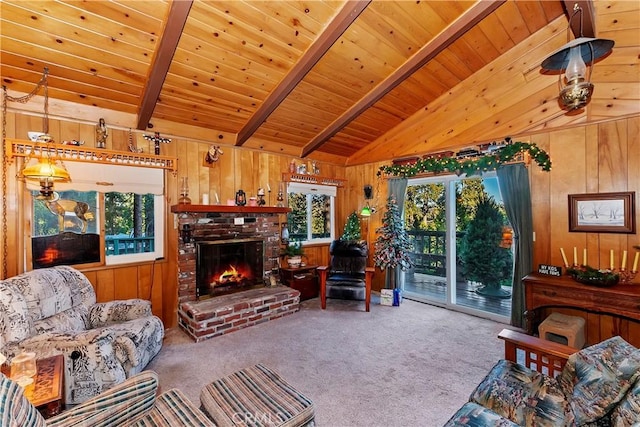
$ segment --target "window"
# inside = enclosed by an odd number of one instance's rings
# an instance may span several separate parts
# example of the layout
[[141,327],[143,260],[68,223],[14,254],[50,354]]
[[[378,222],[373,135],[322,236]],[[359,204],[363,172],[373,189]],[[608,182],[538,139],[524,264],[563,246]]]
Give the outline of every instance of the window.
[[117,264],[128,262],[151,260],[163,256],[163,227],[157,227],[157,223],[163,224],[163,220],[157,221],[156,218],[163,218],[163,197],[150,194],[144,194],[111,192],[105,194],[105,244],[106,264]]
[[[53,197],[45,198],[37,191],[33,191],[32,256],[34,268],[63,264],[70,265],[92,263],[102,263],[108,265],[154,260],[163,256],[164,244],[164,219],[165,201],[163,195],[164,179],[162,170],[136,167],[101,165],[99,169],[93,165],[69,161],[66,166],[72,177],[72,183],[56,183]],[[102,225],[105,233],[99,233]],[[28,184],[30,189],[39,188]]]
[[289,207],[293,210],[288,216],[288,228],[291,241],[300,241],[304,243],[328,243],[334,239],[334,204],[336,193],[336,188],[331,186],[306,184],[302,183],[289,183],[287,191],[288,195]]

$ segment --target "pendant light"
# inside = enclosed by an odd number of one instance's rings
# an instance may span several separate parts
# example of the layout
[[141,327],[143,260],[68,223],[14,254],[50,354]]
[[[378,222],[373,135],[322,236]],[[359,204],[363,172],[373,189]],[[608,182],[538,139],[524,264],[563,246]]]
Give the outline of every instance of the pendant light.
[[564,83],[561,73],[559,77],[560,93],[559,98],[564,109],[571,111],[583,108],[590,100],[594,86],[590,81],[594,62],[610,53],[615,43],[613,40],[583,37],[583,9],[576,3],[573,8],[573,12],[569,20],[568,40],[572,21],[579,13],[580,23],[580,33],[578,38],[569,41],[559,49],[547,57],[541,64],[543,70],[565,72]]
[[[45,68],[41,80],[31,96],[35,95],[41,85],[44,89],[44,97],[43,134],[38,138],[37,142],[41,142],[46,145],[41,148],[33,148],[33,150],[27,158],[23,167],[19,173],[19,175],[28,180],[38,181],[41,187],[40,192],[46,199],[53,195],[53,191],[54,181],[67,182],[71,180],[69,173],[61,162],[52,158],[52,153],[55,149],[51,146],[52,138],[48,135],[49,127],[48,104],[48,68]],[[36,153],[33,151],[39,151],[39,157],[35,158]]]

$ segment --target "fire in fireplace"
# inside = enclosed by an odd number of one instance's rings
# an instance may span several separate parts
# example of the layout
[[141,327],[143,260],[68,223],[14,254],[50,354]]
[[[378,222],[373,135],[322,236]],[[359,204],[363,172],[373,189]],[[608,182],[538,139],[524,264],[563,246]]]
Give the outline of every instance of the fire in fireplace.
[[234,240],[196,241],[196,276],[197,298],[201,299],[228,294],[257,287],[264,286],[263,275],[263,262],[264,242],[260,239],[232,239]]

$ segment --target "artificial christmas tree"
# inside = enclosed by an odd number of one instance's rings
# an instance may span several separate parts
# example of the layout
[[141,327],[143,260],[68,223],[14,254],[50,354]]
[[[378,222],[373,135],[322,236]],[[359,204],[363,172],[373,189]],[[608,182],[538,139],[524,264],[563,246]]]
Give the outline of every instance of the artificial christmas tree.
[[374,257],[374,265],[384,270],[389,270],[387,287],[395,290],[398,286],[397,279],[398,267],[404,270],[413,266],[413,262],[410,255],[412,250],[412,244],[404,227],[398,206],[394,196],[392,196],[387,199],[386,211],[382,219],[383,225],[375,231],[379,234],[376,239]]
[[482,287],[475,291],[481,295],[505,298],[509,298],[511,293],[501,288],[501,282],[506,279],[510,279],[513,266],[511,249],[501,247],[503,225],[505,225],[505,219],[494,199],[485,194],[476,207],[476,212],[474,217],[469,223],[461,245],[460,255],[463,274],[466,279],[482,283]]
[[356,241],[361,239],[361,233],[359,217],[355,211],[348,216],[347,220],[343,234],[339,240],[352,241]]

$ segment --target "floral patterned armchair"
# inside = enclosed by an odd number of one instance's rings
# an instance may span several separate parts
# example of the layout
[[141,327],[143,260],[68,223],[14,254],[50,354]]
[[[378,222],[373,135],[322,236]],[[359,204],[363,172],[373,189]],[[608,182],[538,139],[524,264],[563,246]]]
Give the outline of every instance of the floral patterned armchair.
[[[553,377],[509,360],[500,360],[472,393],[469,401],[446,423],[445,427],[462,426],[604,426],[625,427],[638,426],[640,419],[640,350],[618,337],[614,337],[571,354],[558,376]],[[535,358],[531,361],[540,365],[541,358]],[[544,341],[527,337],[529,341]]]
[[150,301],[135,299],[97,303],[94,289],[86,276],[68,265],[35,270],[0,281],[0,351],[10,360],[22,351],[34,351],[39,359],[59,354],[64,355],[65,377],[65,404],[78,404],[140,372],[160,350],[165,330],[160,319],[152,315]]

